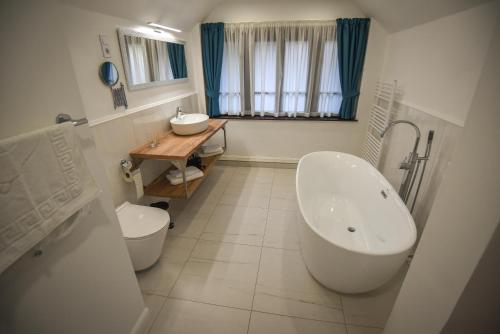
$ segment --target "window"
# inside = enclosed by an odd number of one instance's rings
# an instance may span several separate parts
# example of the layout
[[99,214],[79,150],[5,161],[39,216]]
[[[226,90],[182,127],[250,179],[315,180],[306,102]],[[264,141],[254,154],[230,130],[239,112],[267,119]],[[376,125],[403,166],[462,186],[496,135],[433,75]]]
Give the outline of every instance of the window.
[[295,23],[257,23],[225,24],[224,48],[219,99],[220,111],[222,115],[290,117],[335,117],[338,113],[342,99],[340,86],[335,38],[335,22]]

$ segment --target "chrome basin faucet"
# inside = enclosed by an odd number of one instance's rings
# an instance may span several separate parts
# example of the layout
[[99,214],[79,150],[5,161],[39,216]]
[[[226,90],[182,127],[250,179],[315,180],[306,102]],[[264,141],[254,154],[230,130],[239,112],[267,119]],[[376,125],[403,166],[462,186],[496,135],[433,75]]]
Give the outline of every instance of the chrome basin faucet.
[[182,110],[182,106],[177,106],[176,109],[176,118],[181,118],[183,114]]

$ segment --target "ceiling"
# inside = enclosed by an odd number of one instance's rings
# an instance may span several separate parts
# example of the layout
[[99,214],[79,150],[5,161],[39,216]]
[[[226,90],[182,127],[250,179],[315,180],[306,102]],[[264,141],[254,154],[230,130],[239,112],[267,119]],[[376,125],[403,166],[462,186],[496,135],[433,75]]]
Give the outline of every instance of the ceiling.
[[[263,0],[62,0],[63,2],[81,8],[144,23],[151,21],[178,28],[185,31],[191,30],[195,24],[204,20],[216,6],[221,5],[225,2],[244,1],[254,2]],[[349,0],[356,3],[362,12],[378,21],[390,32],[399,31],[477,6],[491,0]],[[282,2],[284,6],[289,1],[297,2],[299,0],[266,0],[276,2]],[[305,7],[309,0],[302,0]],[[343,1],[341,0],[328,0],[332,1]]]

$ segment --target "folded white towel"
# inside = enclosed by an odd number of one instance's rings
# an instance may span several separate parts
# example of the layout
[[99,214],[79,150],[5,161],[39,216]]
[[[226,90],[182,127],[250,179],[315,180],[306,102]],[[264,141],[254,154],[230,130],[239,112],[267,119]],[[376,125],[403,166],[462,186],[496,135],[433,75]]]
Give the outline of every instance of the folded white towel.
[[69,123],[65,123],[6,139],[0,141],[0,232],[0,273],[72,216],[98,196],[99,191],[86,166],[73,125]]
[[224,153],[224,151],[222,147],[219,147],[217,150],[209,152],[209,153],[202,152],[198,153],[198,156],[203,157],[201,158],[206,157],[222,154]]
[[[186,169],[185,174],[186,172],[186,177],[190,176],[201,171],[201,170],[194,166],[188,166]],[[174,169],[169,171],[169,175],[171,175],[176,178],[180,177],[181,179],[182,177],[182,171],[181,171],[177,169]]]
[[219,145],[203,145],[201,148],[201,152],[205,154],[213,153],[222,150],[222,147]]
[[[173,175],[167,174],[166,177],[172,185],[177,185],[183,183],[183,180],[182,175],[179,177],[174,177]],[[195,179],[200,178],[204,176],[204,173],[200,170],[194,174],[192,174],[188,176],[186,176],[186,180],[188,181],[191,181]]]

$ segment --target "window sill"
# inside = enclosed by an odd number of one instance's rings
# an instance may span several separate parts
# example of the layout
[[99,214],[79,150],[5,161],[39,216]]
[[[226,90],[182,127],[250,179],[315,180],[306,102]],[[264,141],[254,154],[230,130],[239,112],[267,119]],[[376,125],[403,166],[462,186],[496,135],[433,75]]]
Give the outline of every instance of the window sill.
[[278,117],[270,116],[252,116],[248,115],[242,116],[222,115],[224,116],[213,117],[218,119],[241,120],[251,120],[284,121],[312,121],[329,122],[333,121],[340,122],[358,122],[357,118],[352,120],[342,119],[339,117],[305,117],[301,116],[293,117],[282,116]]

